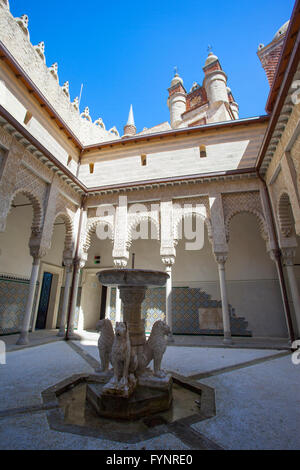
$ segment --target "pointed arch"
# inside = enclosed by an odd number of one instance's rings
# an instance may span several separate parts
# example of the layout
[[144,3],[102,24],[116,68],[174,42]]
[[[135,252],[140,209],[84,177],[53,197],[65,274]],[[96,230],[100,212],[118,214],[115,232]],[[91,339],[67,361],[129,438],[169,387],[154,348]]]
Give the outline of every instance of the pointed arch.
[[97,232],[96,231],[98,226],[102,225],[103,227],[108,226],[111,231],[111,241],[113,244],[114,236],[114,226],[112,222],[106,219],[101,219],[97,217],[93,217],[95,218],[92,218],[88,221],[86,231],[82,245],[83,250],[86,254],[87,253],[90,247],[91,243],[91,239],[92,235]]
[[[173,222],[173,238],[176,245],[179,239],[179,227],[182,220],[194,217],[199,217],[202,222],[205,223],[207,230],[210,243],[212,243],[212,231],[211,220],[201,211],[195,207],[191,207],[189,208],[182,208],[182,211],[174,211]],[[184,209],[184,213],[183,210]]]
[[236,210],[230,213],[227,217],[225,221],[225,226],[226,238],[227,242],[229,242],[230,234],[230,225],[232,220],[235,216],[239,214],[246,213],[254,215],[256,217],[258,224],[259,231],[264,241],[268,241],[269,237],[268,236],[268,232],[265,219],[259,211],[252,209],[236,209]]
[[69,214],[65,213],[67,212],[59,211],[55,216],[53,224],[54,226],[56,219],[60,218],[64,221],[65,227],[65,236],[64,249],[69,251],[70,250],[72,251],[74,247],[74,226],[73,221]]
[[127,238],[126,245],[128,250],[132,244],[133,240],[133,232],[139,224],[140,224],[145,221],[150,222],[151,222],[151,226],[155,228],[154,229],[155,240],[160,240],[160,230],[159,217],[157,213],[157,217],[154,213],[148,212],[144,212],[146,213],[140,213],[134,214],[130,219],[129,217],[127,232]]
[[18,194],[21,194],[28,198],[32,205],[33,209],[33,219],[31,229],[33,234],[34,233],[40,233],[42,229],[43,219],[44,214],[43,207],[40,200],[37,195],[36,195],[31,191],[27,189],[20,188],[14,192],[10,200],[10,205],[8,213],[9,213],[12,207],[13,202],[15,198]]

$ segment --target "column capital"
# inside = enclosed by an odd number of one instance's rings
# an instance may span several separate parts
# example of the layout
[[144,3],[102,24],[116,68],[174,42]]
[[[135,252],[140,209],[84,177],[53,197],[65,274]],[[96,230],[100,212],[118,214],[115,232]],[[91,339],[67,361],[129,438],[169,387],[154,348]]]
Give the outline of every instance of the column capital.
[[224,266],[227,260],[228,254],[228,252],[214,252],[214,254],[216,261],[219,265],[223,265]]
[[295,247],[293,247],[288,248],[282,248],[281,251],[283,260],[285,265],[288,266],[293,266],[294,264],[294,259],[296,255],[296,249]]
[[175,263],[175,256],[171,256],[173,255],[169,256],[164,256],[160,259],[162,259],[162,263],[166,266],[168,267],[172,267]]
[[67,272],[71,272],[73,267],[73,259],[68,258],[64,258],[63,261],[63,263],[65,267]]
[[38,258],[42,258],[46,255],[48,251],[48,247],[45,246],[42,242],[42,236],[41,232],[35,231],[31,233],[31,237],[29,243],[30,254],[34,259]]
[[87,252],[85,255],[84,253],[81,257],[74,260],[74,265],[77,266],[78,269],[80,269],[84,268],[85,265],[87,260]]
[[273,262],[277,262],[280,258],[280,250],[278,249],[270,249],[268,252],[270,257]]

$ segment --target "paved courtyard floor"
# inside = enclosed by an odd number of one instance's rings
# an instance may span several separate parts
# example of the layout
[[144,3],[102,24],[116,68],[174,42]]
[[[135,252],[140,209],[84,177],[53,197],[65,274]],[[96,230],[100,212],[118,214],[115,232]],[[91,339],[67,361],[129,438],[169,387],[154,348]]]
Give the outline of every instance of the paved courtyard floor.
[[300,449],[300,365],[294,365],[291,360],[291,355],[287,350],[277,349],[257,349],[170,345],[165,355],[163,366],[167,370],[196,382],[213,391],[215,395],[215,416],[195,422],[179,429],[178,426],[158,426],[155,432],[143,435],[139,442],[129,443],[92,435],[81,435],[75,432],[66,432],[64,428],[54,429],[49,423],[49,413],[55,411],[57,406],[53,402],[45,403],[41,395],[46,389],[75,374],[92,374],[97,365],[98,353],[95,334],[88,334],[80,341],[56,341],[37,344],[8,352],[5,365],[0,365],[0,449],[77,449],[130,450],[147,449],[151,450],[226,449]]

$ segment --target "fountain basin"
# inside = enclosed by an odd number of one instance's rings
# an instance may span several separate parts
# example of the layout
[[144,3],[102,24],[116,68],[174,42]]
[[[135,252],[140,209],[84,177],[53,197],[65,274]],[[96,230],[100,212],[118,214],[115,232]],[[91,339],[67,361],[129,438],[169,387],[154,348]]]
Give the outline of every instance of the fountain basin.
[[143,386],[137,386],[129,398],[103,394],[103,384],[97,383],[87,385],[87,400],[94,408],[100,416],[118,419],[133,420],[169,409],[172,402],[172,381],[170,381],[167,389],[165,390],[155,389]]
[[169,276],[168,274],[163,272],[151,270],[133,269],[112,269],[99,272],[97,274],[99,281],[104,285],[130,286],[143,287],[152,287],[164,286]]

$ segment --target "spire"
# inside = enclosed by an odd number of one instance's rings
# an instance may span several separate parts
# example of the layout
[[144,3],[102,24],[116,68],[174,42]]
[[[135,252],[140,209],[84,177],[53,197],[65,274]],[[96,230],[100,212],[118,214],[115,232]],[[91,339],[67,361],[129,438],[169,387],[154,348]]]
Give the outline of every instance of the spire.
[[124,136],[122,137],[127,137],[132,136],[136,134],[136,128],[134,120],[133,109],[132,104],[130,107],[127,123],[124,127]]
[[132,104],[131,104],[129,113],[127,123],[126,125],[129,126],[129,125],[131,126],[135,126],[133,111],[133,109]]

